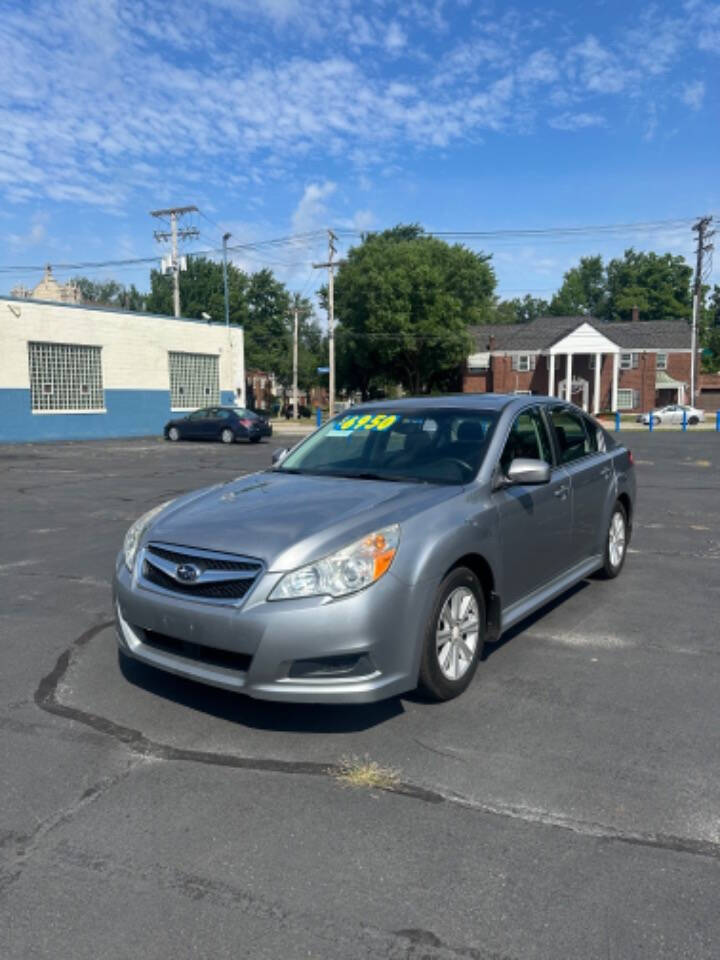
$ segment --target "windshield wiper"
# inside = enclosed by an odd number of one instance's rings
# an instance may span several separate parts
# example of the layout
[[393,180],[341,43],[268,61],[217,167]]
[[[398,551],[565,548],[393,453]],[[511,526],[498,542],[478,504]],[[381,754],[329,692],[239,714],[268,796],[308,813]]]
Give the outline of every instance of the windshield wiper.
[[375,472],[363,471],[364,472],[341,474],[335,474],[335,475],[353,479],[374,480],[389,482],[414,483],[425,483],[426,481],[417,477],[398,475],[388,475]]

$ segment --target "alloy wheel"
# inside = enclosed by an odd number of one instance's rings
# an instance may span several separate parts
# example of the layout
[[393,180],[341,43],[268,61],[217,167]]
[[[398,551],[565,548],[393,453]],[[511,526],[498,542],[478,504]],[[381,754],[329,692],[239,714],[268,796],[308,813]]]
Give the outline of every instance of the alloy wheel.
[[608,553],[611,565],[616,569],[621,563],[624,555],[626,543],[626,535],[625,520],[623,515],[620,511],[616,511],[611,520],[608,536]]
[[455,589],[448,596],[443,606],[437,623],[435,640],[438,664],[443,675],[447,680],[456,681],[463,677],[472,664],[476,654],[480,627],[477,601],[472,591],[463,586]]

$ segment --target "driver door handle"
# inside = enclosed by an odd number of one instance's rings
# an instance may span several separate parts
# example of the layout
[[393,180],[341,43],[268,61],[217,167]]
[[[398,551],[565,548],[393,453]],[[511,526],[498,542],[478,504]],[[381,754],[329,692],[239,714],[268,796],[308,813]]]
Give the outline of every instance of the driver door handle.
[[565,484],[561,484],[554,492],[554,496],[564,499],[567,497],[568,490],[568,486]]

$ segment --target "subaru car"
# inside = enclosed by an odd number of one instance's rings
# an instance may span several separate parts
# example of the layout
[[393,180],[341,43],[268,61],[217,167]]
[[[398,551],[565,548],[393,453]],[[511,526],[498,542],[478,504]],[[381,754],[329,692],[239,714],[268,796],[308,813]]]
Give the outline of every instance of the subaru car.
[[254,443],[260,442],[263,438],[272,436],[272,426],[268,420],[259,414],[244,408],[231,406],[218,406],[199,409],[182,417],[171,420],[164,426],[164,438],[169,441],[190,440],[215,440],[229,444],[241,439]]
[[592,573],[614,579],[624,567],[634,514],[635,480],[631,453],[586,413],[554,398],[490,395],[406,399],[362,405],[335,417],[289,451],[276,451],[272,467],[157,504],[130,527],[116,562],[114,604],[120,653],[156,668],[261,699],[315,702],[371,702],[420,687],[428,697],[443,701],[464,692],[479,668],[485,645]]

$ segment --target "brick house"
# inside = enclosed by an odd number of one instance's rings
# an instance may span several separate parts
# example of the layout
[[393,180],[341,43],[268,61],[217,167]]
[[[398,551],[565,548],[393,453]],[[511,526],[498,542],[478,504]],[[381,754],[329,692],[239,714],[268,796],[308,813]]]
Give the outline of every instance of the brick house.
[[623,323],[606,323],[591,317],[542,317],[530,323],[471,327],[476,349],[468,358],[463,373],[463,392],[528,393],[561,396],[594,413],[610,410],[642,412],[664,404],[689,402],[691,355],[691,327],[683,321],[634,321]]

